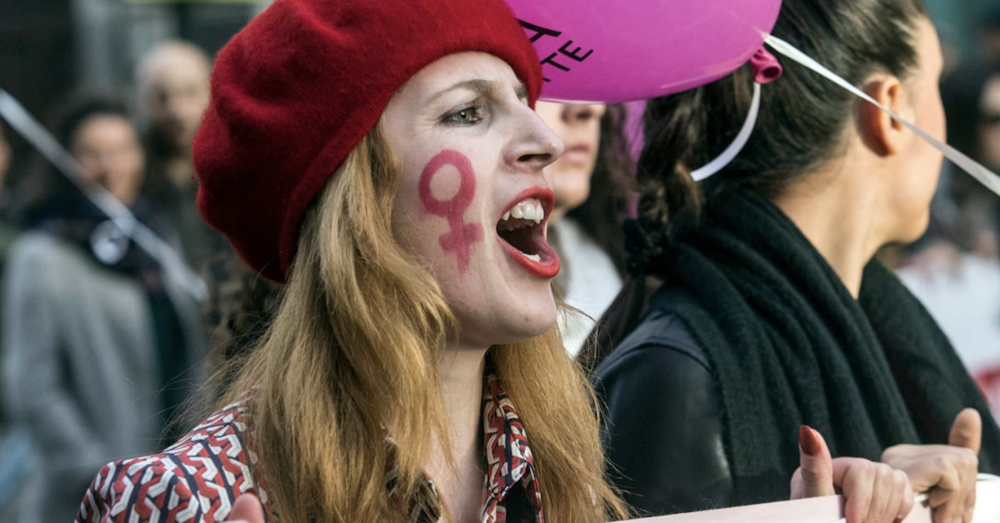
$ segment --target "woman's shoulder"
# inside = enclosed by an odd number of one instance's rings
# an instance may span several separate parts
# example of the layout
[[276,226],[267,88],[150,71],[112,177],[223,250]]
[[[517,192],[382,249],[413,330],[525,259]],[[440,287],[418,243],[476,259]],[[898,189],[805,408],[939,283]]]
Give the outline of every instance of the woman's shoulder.
[[266,504],[266,496],[257,486],[253,472],[257,457],[245,445],[245,435],[249,418],[244,402],[238,402],[218,410],[176,443],[161,453],[116,461],[106,465],[93,480],[83,499],[76,522],[98,522],[155,521],[212,523],[224,521],[237,497],[248,492],[255,492]]
[[594,373],[599,377],[618,372],[623,368],[633,368],[644,369],[649,372],[655,372],[659,364],[671,366],[681,361],[703,368],[711,374],[713,368],[704,348],[698,341],[674,306],[686,299],[673,289],[662,288],[649,300],[649,310],[632,332],[626,336],[601,364]]

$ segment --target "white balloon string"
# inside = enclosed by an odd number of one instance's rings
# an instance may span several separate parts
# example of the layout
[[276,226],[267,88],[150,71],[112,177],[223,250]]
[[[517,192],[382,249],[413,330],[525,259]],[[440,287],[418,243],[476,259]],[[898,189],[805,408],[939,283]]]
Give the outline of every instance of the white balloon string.
[[122,233],[131,238],[163,267],[166,275],[195,299],[202,302],[207,296],[207,287],[203,280],[182,261],[176,250],[135,218],[128,208],[101,186],[86,179],[79,164],[24,108],[21,104],[4,90],[0,88],[0,115],[66,177],[77,186],[88,199],[115,224]]
[[772,35],[768,35],[764,40],[768,45],[780,54],[810,69],[859,97],[874,105],[944,154],[947,158],[996,194],[1000,196],[1000,177],[982,165],[951,146],[932,136],[921,128],[905,119],[871,97],[838,75],[816,61],[790,44]]
[[759,114],[761,95],[761,84],[754,82],[753,87],[753,96],[750,111],[740,131],[733,142],[722,154],[706,165],[692,172],[691,175],[695,181],[699,182],[719,172],[735,159],[747,144],[751,136]]

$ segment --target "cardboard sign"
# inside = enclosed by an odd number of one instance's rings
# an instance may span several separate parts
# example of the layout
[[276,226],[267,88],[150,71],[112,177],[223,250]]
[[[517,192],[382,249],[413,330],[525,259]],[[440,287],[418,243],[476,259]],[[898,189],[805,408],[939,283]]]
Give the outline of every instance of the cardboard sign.
[[[842,496],[830,496],[739,507],[666,516],[636,519],[621,523],[772,523],[782,521],[801,523],[845,523],[844,514],[844,501]],[[972,523],[995,523],[1000,521],[1000,477],[980,473],[977,488],[977,504]],[[918,496],[918,502],[903,523],[932,523],[931,509],[924,502],[927,496]]]

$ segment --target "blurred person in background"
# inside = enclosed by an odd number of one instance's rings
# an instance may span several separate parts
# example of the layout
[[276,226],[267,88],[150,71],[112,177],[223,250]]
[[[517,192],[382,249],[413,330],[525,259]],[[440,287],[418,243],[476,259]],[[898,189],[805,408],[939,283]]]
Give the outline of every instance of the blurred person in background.
[[631,160],[622,129],[625,117],[625,106],[596,104],[565,104],[549,102],[537,102],[536,112],[557,134],[565,144],[565,153],[547,168],[553,176],[555,203],[549,222],[549,239],[563,263],[556,279],[566,304],[580,311],[568,310],[559,317],[564,344],[571,356],[579,353],[594,325],[594,320],[600,318],[619,292],[624,272],[624,245],[620,231],[622,221],[626,216]]
[[[7,262],[3,299],[2,400],[14,423],[29,430],[42,458],[37,487],[22,504],[22,511],[46,522],[70,521],[78,509],[80,496],[97,470],[110,459],[154,450],[173,439],[163,428],[201,378],[197,368],[203,352],[203,336],[197,304],[165,278],[158,262],[118,233],[113,224],[65,178],[48,168],[26,182],[25,233],[12,245]],[[104,188],[132,211],[139,221],[161,232],[148,204],[139,196],[144,174],[144,155],[138,134],[121,102],[99,97],[81,97],[69,102],[56,123],[57,138],[79,163],[86,179]]]
[[191,146],[209,99],[210,60],[200,48],[188,42],[171,40],[159,44],[142,57],[137,69],[136,82],[140,99],[140,111],[146,124],[145,136],[148,152],[148,175],[143,191],[164,217],[180,234],[185,259],[194,270],[201,271],[205,263],[214,256],[229,249],[224,239],[205,224],[198,213],[195,204],[197,185],[191,160]]
[[[0,521],[17,521],[18,495],[26,485],[36,463],[36,455],[30,439],[30,434],[22,427],[13,428],[9,417],[0,404]],[[7,137],[4,123],[0,119],[0,199],[5,199],[6,175],[12,161],[13,152]],[[0,218],[0,271],[7,257],[7,253],[16,236],[16,230],[6,218]]]

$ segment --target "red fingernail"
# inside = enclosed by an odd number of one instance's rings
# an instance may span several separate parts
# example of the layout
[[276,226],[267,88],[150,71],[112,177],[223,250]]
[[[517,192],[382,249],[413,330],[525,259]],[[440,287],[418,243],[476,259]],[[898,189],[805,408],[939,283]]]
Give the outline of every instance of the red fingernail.
[[901,517],[897,517],[894,521],[893,523],[901,523],[903,522],[903,518]]
[[799,429],[799,442],[801,450],[807,455],[812,456],[818,453],[820,446],[817,433],[812,429],[805,425],[801,425]]

